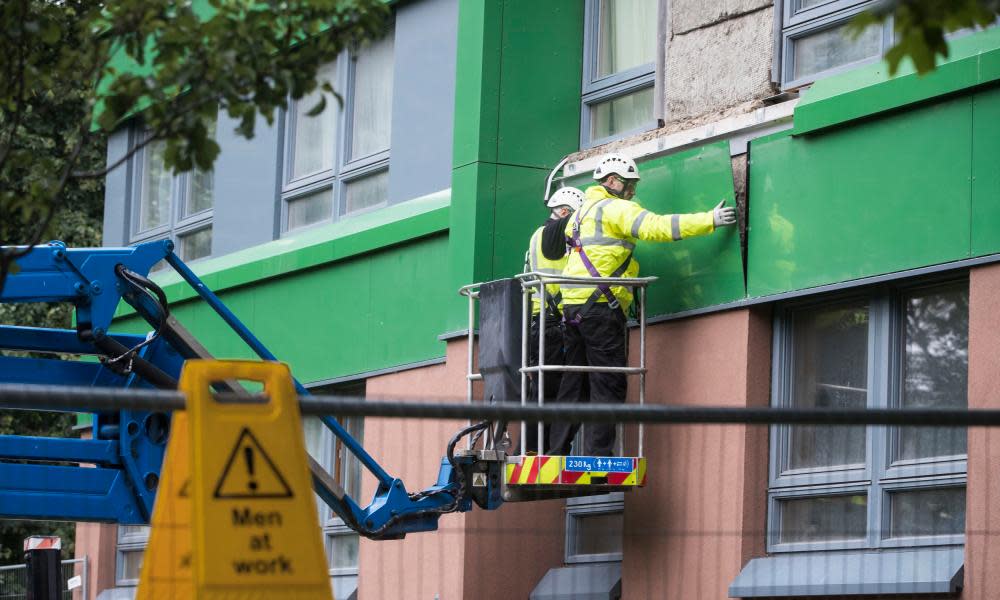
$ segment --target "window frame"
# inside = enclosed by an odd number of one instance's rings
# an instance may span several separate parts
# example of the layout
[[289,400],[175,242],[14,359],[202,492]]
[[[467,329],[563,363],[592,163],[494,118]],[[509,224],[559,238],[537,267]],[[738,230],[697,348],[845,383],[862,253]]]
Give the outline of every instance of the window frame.
[[[189,259],[181,255],[181,238],[213,227],[215,202],[214,187],[211,207],[186,215],[187,203],[193,195],[193,171],[170,175],[171,179],[170,204],[167,223],[145,230],[140,230],[140,224],[146,187],[145,172],[151,144],[147,144],[134,154],[134,165],[129,206],[128,240],[131,245],[162,239],[171,239],[175,245],[175,251],[181,259],[188,263],[211,258],[212,254],[196,259]],[[149,131],[138,123],[130,132],[130,144],[133,148],[149,135]]]
[[[664,50],[659,48],[654,50],[653,61],[602,77],[598,75],[600,27],[600,0],[586,0],[585,8],[584,31],[583,73],[581,95],[581,114],[580,149],[587,149],[657,128],[655,103],[661,100],[655,97],[656,69],[656,52]],[[653,107],[651,119],[638,127],[601,138],[592,138],[591,130],[593,113],[596,105],[640,91],[649,88],[654,90]],[[656,0],[658,8],[663,0]]]
[[881,60],[894,41],[893,23],[891,17],[881,25],[880,52],[876,55],[827,69],[799,78],[794,78],[794,45],[795,41],[816,33],[842,25],[857,15],[875,4],[877,0],[829,0],[811,8],[795,10],[795,6],[802,0],[780,0],[782,13],[780,30],[776,27],[776,49],[781,53],[777,60],[779,74],[778,79],[782,90],[790,90],[811,84],[820,79],[866,64]]
[[[865,463],[862,469],[854,466],[791,470],[786,469],[792,425],[772,425],[770,429],[769,457],[767,551],[773,553],[825,550],[877,549],[964,544],[965,535],[917,536],[889,539],[890,493],[967,486],[967,454],[895,461],[893,449],[898,440],[898,427],[867,426],[865,433]],[[968,294],[968,273],[877,286],[815,298],[793,301],[776,307],[774,316],[771,407],[790,407],[794,375],[793,316],[800,311],[840,305],[863,299],[869,306],[866,408],[898,408],[902,400],[903,359],[905,355],[905,298],[914,293],[960,287]],[[866,534],[863,540],[781,542],[781,500],[814,497],[825,497],[862,492],[867,495]]]
[[606,495],[568,499],[566,505],[566,514],[564,552],[564,563],[569,564],[584,564],[614,562],[622,562],[624,552],[595,554],[577,554],[573,552],[579,532],[578,520],[582,517],[604,514],[624,514],[624,492],[614,492]]
[[[295,179],[291,179],[294,158],[296,101],[290,101],[289,109],[284,111],[284,122],[280,224],[280,236],[293,234],[383,208],[388,205],[388,194],[383,202],[358,211],[346,212],[346,185],[369,176],[388,171],[391,153],[391,142],[387,148],[365,156],[353,157],[351,152],[354,130],[353,122],[357,57],[361,49],[353,47],[343,51],[336,59],[334,87],[344,91],[343,103],[327,101],[326,110],[336,110],[335,138],[333,142],[333,167]],[[305,196],[324,191],[331,194],[331,216],[290,230],[288,216],[290,203]],[[395,23],[386,34],[393,36],[393,78],[395,69]]]
[[[314,457],[349,494],[358,497],[363,486],[364,468],[360,468],[360,477],[357,483],[357,489],[352,489],[352,484],[344,480],[348,463],[352,460],[359,460],[349,453],[338,438],[324,425],[321,429],[321,443],[322,457]],[[334,579],[346,579],[353,578],[356,586],[360,570],[360,554],[358,566],[335,568],[329,566],[330,554],[334,537],[357,535],[360,544],[360,535],[354,531],[317,496],[317,504],[319,511],[319,519],[323,536],[323,544],[328,573],[332,584]],[[331,393],[364,397],[366,393],[366,380],[311,388],[310,393]],[[363,417],[347,417],[358,420],[353,424],[345,421],[340,417],[335,417],[342,426],[354,435],[363,444],[365,421]]]
[[115,559],[115,585],[125,587],[134,587],[138,585],[139,579],[126,578],[123,576],[124,554],[138,551],[144,554],[149,538],[149,528],[142,534],[127,534],[123,533],[125,526],[119,525],[117,528],[116,538]]

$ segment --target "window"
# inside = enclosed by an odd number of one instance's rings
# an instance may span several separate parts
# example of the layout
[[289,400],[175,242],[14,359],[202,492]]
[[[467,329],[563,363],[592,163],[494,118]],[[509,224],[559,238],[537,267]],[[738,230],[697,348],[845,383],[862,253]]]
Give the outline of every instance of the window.
[[[175,251],[179,257],[188,262],[210,256],[212,243],[212,222],[214,198],[214,173],[196,170],[178,175],[172,174],[164,165],[165,141],[155,141],[145,146],[138,154],[137,165],[137,187],[135,195],[131,236],[131,243],[147,242],[156,239],[169,238],[175,240]],[[216,124],[214,119],[209,125],[209,135],[214,137]]]
[[[817,426],[777,426],[772,429],[768,545],[770,551],[903,547],[964,543],[967,441],[964,428]],[[950,281],[890,288],[818,302],[799,303],[781,308],[775,318],[774,405],[807,408],[944,407],[967,407],[968,367],[968,281]]]
[[566,563],[619,562],[622,560],[623,534],[623,504],[624,496],[621,492],[599,496],[569,499],[567,503],[567,513],[565,555]]
[[138,585],[140,569],[142,565],[144,551],[149,535],[149,526],[119,525],[117,536],[116,565],[116,586],[134,586]]
[[585,16],[584,71],[582,101],[581,147],[590,147],[655,127],[654,106],[654,72],[656,48],[658,0],[587,0]]
[[284,221],[283,230],[288,231],[337,219],[386,205],[388,196],[388,172],[392,109],[393,56],[394,49],[393,30],[384,37],[344,54],[336,61],[320,69],[319,80],[329,82],[334,89],[345,92],[343,105],[331,95],[326,95],[326,109],[316,117],[308,114],[320,101],[324,93],[320,88],[292,104],[287,112],[285,178],[282,196]]
[[[342,522],[321,499],[317,498],[320,521],[323,531],[330,578],[335,600],[348,599],[357,589],[359,544],[359,536]],[[362,465],[317,417],[308,417],[303,421],[308,452],[343,486],[348,495],[356,499],[360,499]],[[365,383],[341,385],[312,390],[317,393],[332,393],[364,397],[365,393]],[[361,417],[337,418],[342,426],[359,442],[363,443],[364,421]]]
[[891,19],[881,25],[872,25],[856,36],[849,31],[848,24],[852,18],[872,5],[873,1],[845,0],[782,0],[782,24],[779,34],[781,62],[780,74],[782,87],[793,88],[810,83],[821,77],[861,64],[879,60],[893,43]]

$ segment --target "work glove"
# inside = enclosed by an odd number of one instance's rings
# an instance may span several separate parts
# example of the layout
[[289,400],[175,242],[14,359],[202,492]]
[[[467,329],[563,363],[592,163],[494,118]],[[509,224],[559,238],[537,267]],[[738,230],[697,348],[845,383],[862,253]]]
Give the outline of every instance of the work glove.
[[714,227],[730,226],[735,225],[737,221],[736,208],[725,206],[725,200],[723,199],[713,210],[713,219]]

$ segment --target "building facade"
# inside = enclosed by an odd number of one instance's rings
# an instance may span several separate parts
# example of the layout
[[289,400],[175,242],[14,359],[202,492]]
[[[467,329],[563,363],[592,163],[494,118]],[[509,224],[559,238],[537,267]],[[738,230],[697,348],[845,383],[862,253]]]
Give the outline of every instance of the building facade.
[[[386,38],[347,53],[323,70],[346,101],[310,118],[311,98],[295,103],[273,127],[259,122],[254,140],[239,139],[222,113],[214,130],[222,152],[213,172],[170,176],[154,145],[108,176],[104,243],[115,246],[170,236],[184,259],[271,350],[314,390],[465,401],[468,312],[458,287],[520,273],[528,237],[546,216],[541,192],[550,168],[567,155],[564,183],[584,188],[600,154],[613,149],[636,158],[643,176],[636,197],[655,213],[704,212],[725,198],[739,207],[740,227],[671,245],[638,244],[635,255],[645,274],[659,277],[649,290],[646,401],[670,405],[754,407],[997,407],[1000,267],[1000,29],[954,34],[948,59],[923,78],[906,65],[891,79],[881,58],[893,42],[892,23],[850,34],[846,22],[873,2],[850,0],[577,0],[415,0],[394,3],[394,25]],[[648,486],[626,494],[525,503],[442,517],[440,531],[392,541],[361,540],[324,509],[320,515],[336,598],[540,598],[559,574],[575,582],[554,588],[568,598],[587,591],[621,598],[690,598],[911,595],[991,598],[994,518],[990,500],[999,490],[997,431],[875,427],[775,427],[697,425],[647,429]],[[455,422],[355,419],[345,423],[387,469],[417,489],[432,483]],[[144,528],[81,524],[77,548],[94,562],[92,593],[131,596],[146,535]],[[249,352],[171,273],[158,274],[175,314],[218,357],[249,357]],[[373,482],[316,423],[306,422],[309,450],[363,499],[374,492]],[[111,136],[109,161],[122,154],[143,132],[139,118]],[[139,327],[123,312],[122,328]]]

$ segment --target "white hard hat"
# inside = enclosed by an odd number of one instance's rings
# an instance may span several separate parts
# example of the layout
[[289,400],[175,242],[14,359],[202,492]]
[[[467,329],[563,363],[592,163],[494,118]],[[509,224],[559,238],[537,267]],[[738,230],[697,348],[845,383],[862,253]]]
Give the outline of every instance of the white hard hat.
[[569,207],[574,212],[578,210],[582,205],[585,198],[583,193],[577,189],[572,187],[562,187],[554,192],[548,200],[546,204],[549,208],[554,209],[558,207],[565,206]]
[[616,174],[625,179],[634,180],[640,179],[636,163],[630,158],[618,153],[610,153],[602,157],[598,165],[594,170],[593,179],[600,181],[611,174]]

